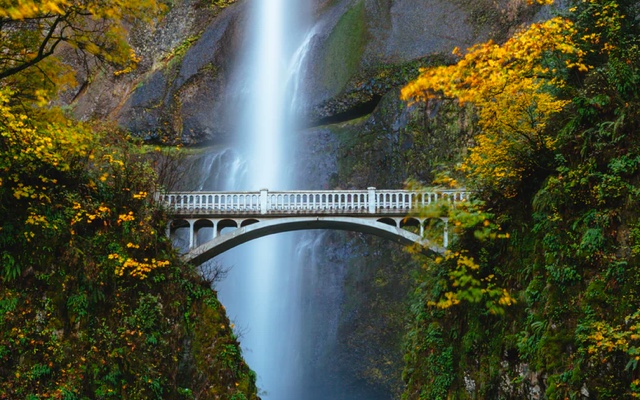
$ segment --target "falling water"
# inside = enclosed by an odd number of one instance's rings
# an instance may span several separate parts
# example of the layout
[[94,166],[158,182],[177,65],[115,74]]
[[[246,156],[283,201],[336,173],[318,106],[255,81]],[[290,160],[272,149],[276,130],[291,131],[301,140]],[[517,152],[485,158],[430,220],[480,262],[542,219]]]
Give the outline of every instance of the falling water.
[[[246,53],[241,58],[235,85],[241,96],[234,104],[239,104],[232,113],[237,114],[238,126],[234,148],[238,157],[227,161],[229,168],[235,168],[237,175],[215,178],[202,188],[210,190],[283,190],[292,188],[291,173],[295,148],[294,119],[292,113],[296,108],[298,82],[311,36],[303,35],[300,0],[251,0]],[[221,300],[235,324],[247,362],[256,372],[263,399],[282,400],[299,399],[300,366],[299,353],[300,329],[299,293],[300,267],[291,264],[295,262],[293,244],[296,234],[290,233],[260,239],[240,246],[215,260],[233,267],[227,277],[216,286]]]

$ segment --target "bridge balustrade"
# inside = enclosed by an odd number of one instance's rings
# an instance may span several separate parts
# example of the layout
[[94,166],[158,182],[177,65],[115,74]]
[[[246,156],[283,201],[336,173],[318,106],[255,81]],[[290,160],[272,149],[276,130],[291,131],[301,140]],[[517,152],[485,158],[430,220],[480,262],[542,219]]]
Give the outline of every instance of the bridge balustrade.
[[[254,192],[174,192],[155,195],[156,200],[165,206],[172,217],[166,235],[188,241],[186,260],[200,263],[227,249],[251,239],[274,233],[303,229],[345,229],[375,234],[403,243],[420,243],[431,251],[442,252],[448,245],[448,218],[442,216],[443,234],[439,240],[441,247],[423,236],[429,218],[422,216],[406,217],[423,206],[442,201],[454,203],[468,200],[468,193],[463,190],[434,190],[430,191],[380,190],[371,187],[365,190],[330,190],[270,191],[266,189]],[[223,233],[228,227],[237,229],[227,234]],[[200,233],[206,235],[203,242]]]
[[456,202],[468,199],[468,194],[463,190],[410,191],[406,190],[378,190],[369,187],[367,190],[319,190],[297,191],[269,191],[265,189],[258,192],[189,192],[158,194],[156,199],[165,205],[171,214],[184,215],[212,214],[217,215],[252,214],[259,215],[297,213],[358,213],[375,214],[392,212],[401,213],[442,200]]

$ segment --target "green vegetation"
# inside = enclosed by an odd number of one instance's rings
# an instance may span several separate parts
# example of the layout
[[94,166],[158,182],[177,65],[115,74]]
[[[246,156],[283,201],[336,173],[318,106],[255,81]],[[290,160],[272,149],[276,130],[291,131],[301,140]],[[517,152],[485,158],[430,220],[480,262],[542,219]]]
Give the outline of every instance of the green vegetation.
[[327,48],[322,69],[324,73],[323,79],[325,86],[331,90],[342,87],[353,74],[359,65],[362,54],[364,50],[366,30],[364,1],[359,1],[348,11],[341,17],[333,31],[326,44]]
[[[190,265],[184,265],[164,234],[168,217],[153,201],[153,193],[160,188],[144,147],[113,127],[72,121],[59,109],[44,106],[68,80],[31,78],[55,76],[61,63],[52,55],[22,70],[9,62],[0,66],[0,211],[0,398],[127,399],[233,399],[256,399],[255,375],[242,360],[238,344],[223,309],[209,285]],[[1,41],[1,46],[18,46],[23,39],[17,30],[29,28],[23,18],[53,19],[67,14],[66,3],[46,2],[24,10],[0,7],[0,34],[8,34],[12,41]],[[78,13],[72,23],[82,26],[81,15],[105,23],[120,10],[96,10],[91,2],[87,3],[94,16]],[[28,12],[43,12],[42,17]]]
[[607,0],[576,1],[561,17],[531,26],[502,45],[480,44],[461,56],[458,64],[423,71],[420,78],[404,89],[404,96],[433,103],[443,96],[474,107],[477,115],[470,152],[461,154],[460,167],[440,176],[439,184],[463,185],[476,191],[476,200],[461,208],[432,210],[447,218],[457,237],[445,257],[425,260],[412,297],[412,322],[406,339],[405,399],[486,398],[496,399],[529,398],[535,387],[547,399],[593,398],[602,399],[628,399],[640,396],[638,313],[640,285],[638,254],[640,214],[637,206],[640,160],[638,141],[640,62],[636,2]]

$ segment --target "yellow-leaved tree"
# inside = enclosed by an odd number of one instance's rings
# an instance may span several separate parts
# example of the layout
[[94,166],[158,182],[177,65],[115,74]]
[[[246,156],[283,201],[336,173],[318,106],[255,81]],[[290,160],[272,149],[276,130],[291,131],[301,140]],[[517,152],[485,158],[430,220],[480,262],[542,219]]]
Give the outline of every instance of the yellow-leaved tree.
[[474,143],[461,167],[469,182],[482,189],[491,188],[500,192],[508,198],[517,194],[517,185],[526,169],[534,167],[538,160],[534,155],[543,154],[554,147],[554,138],[546,129],[549,119],[566,105],[567,101],[557,97],[555,93],[563,84],[559,78],[561,70],[570,69],[585,70],[589,69],[582,61],[584,53],[572,40],[576,31],[571,21],[559,17],[544,22],[532,24],[529,28],[518,33],[501,45],[490,41],[470,48],[463,56],[457,47],[453,53],[462,57],[457,64],[422,70],[418,78],[402,89],[403,100],[422,101],[441,97],[457,99],[461,104],[472,103],[477,109],[480,133],[474,137]]
[[64,45],[103,62],[129,67],[139,61],[126,40],[128,26],[135,21],[149,22],[163,10],[162,4],[156,0],[131,0],[127,1],[111,0],[49,0],[45,1],[23,0],[0,0],[0,85],[12,88],[19,96],[45,102],[60,87],[73,83],[73,71],[55,58],[58,52]]

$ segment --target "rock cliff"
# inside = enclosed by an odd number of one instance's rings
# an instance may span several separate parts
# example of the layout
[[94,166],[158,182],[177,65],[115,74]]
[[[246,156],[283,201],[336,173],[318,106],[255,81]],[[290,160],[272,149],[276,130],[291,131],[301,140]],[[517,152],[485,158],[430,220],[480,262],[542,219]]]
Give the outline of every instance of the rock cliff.
[[[307,57],[302,88],[306,101],[300,110],[307,129],[300,132],[303,160],[298,167],[300,188],[351,188],[399,186],[409,177],[429,182],[431,169],[439,162],[451,161],[455,154],[449,149],[463,145],[450,142],[446,132],[435,132],[424,142],[416,142],[411,130],[429,128],[424,116],[432,111],[420,107],[409,109],[399,99],[398,88],[416,76],[420,67],[451,62],[451,51],[454,47],[465,48],[487,39],[502,40],[525,21],[536,18],[540,10],[526,6],[526,0],[477,0],[314,0],[312,6],[311,47]],[[131,35],[141,60],[136,71],[116,76],[109,69],[91,70],[83,75],[84,81],[69,97],[72,110],[81,118],[110,118],[140,137],[152,140],[189,144],[223,144],[231,136],[233,119],[234,73],[244,38],[247,9],[244,0],[222,9],[201,0],[178,0],[165,17],[154,26],[132,26]],[[334,232],[315,238],[314,263],[323,267],[306,273],[305,281],[311,294],[306,301],[308,313],[319,317],[305,324],[309,345],[301,351],[312,366],[303,373],[311,392],[306,398],[351,392],[352,398],[385,399],[401,394],[402,355],[400,345],[404,320],[405,296],[410,287],[409,273],[413,267],[409,256],[375,238]]]

